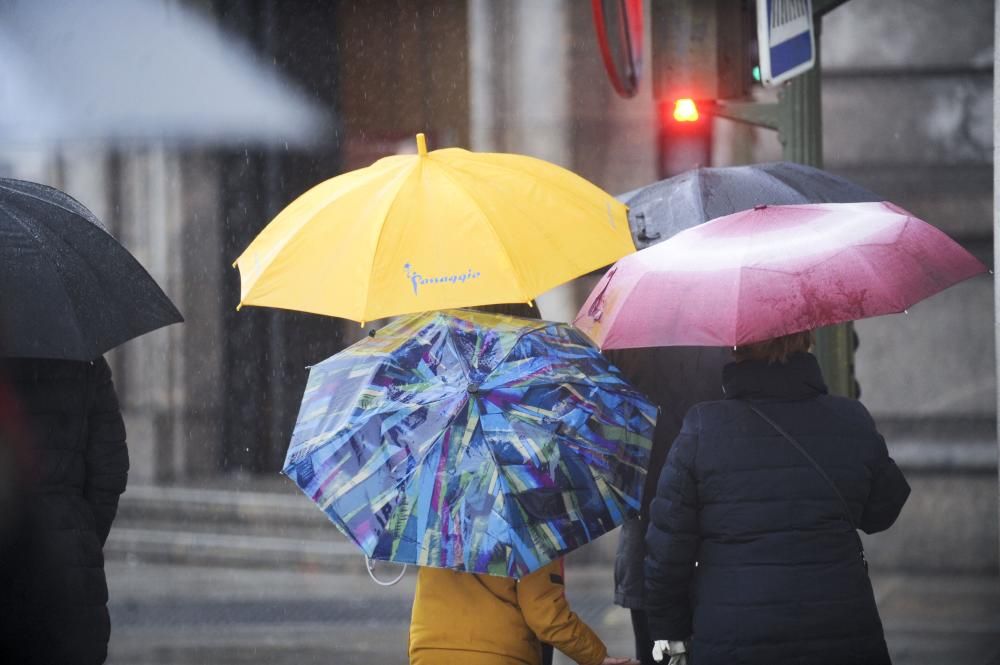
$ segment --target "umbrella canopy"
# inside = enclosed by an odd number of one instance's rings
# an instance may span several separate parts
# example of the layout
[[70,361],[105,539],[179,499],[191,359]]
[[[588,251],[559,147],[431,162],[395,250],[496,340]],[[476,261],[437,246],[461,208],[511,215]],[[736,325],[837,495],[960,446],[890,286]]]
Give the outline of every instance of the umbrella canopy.
[[31,182],[0,178],[0,355],[11,357],[38,357],[90,361],[123,342],[163,326],[184,320],[178,311],[136,259],[109,234],[93,214],[73,198],[54,188]]
[[426,152],[422,133],[418,138],[418,154],[386,157],[369,167],[338,176],[311,189],[290,204],[254,240],[236,262],[241,274],[241,305],[262,305],[336,316],[363,322],[405,313],[497,303],[527,302],[553,287],[611,263],[634,250],[628,227],[625,206],[581,177],[545,161],[521,155],[471,152],[454,148]]
[[241,144],[246,142],[308,146],[315,143],[327,126],[328,114],[288,81],[278,76],[248,45],[223,32],[187,3],[158,0],[102,0],[93,3],[62,0],[5,0],[0,25],[0,60],[5,64],[0,82],[0,140],[4,143],[58,143],[81,140],[123,142],[152,140],[173,143]]
[[813,167],[790,162],[776,162],[731,167],[697,168],[617,197],[629,206],[629,220],[637,248],[643,248],[667,239],[683,230],[710,220],[761,205],[787,205],[817,203],[877,202],[884,199],[843,178]]
[[565,324],[455,310],[404,317],[312,368],[283,471],[322,509],[333,523],[371,558],[519,578],[612,529],[638,512],[657,409],[629,385],[580,332]]
[[898,312],[962,280],[987,271],[984,265],[942,232],[891,203],[880,203],[763,206],[730,215],[682,232],[664,242],[622,259],[602,278],[584,304],[574,322],[604,349],[677,345],[735,346],[845,321]]

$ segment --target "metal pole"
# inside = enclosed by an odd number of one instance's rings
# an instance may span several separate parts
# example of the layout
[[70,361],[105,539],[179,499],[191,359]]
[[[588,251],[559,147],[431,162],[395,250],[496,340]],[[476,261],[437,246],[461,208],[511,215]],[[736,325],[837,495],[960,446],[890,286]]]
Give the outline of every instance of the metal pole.
[[[779,138],[782,144],[784,159],[821,168],[823,164],[822,139],[820,44],[822,19],[818,12],[815,18],[815,68],[788,82],[779,95]],[[854,349],[853,325],[849,323],[822,328],[816,331],[816,343],[815,352],[831,393],[851,397],[857,397],[853,375]]]

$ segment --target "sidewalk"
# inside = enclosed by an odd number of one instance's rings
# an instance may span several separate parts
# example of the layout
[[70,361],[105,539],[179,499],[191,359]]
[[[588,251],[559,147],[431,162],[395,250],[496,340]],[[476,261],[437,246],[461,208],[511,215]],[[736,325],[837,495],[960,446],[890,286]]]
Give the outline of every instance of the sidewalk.
[[[109,665],[242,665],[256,662],[265,665],[337,665],[405,664],[407,627],[415,575],[411,569],[395,587],[381,588],[364,576],[351,573],[311,572],[110,562],[108,566],[113,628]],[[903,575],[877,575],[874,584],[895,665],[1000,665],[1000,578],[993,576]],[[569,564],[567,572],[569,598],[575,610],[599,632],[613,654],[627,654],[632,647],[628,613],[612,604],[609,567]],[[557,663],[568,665],[569,661],[557,655]]]
[[[369,581],[361,556],[286,479],[274,478],[272,483],[257,481],[236,487],[230,482],[214,487],[131,486],[123,498],[106,550],[113,628],[110,665],[285,665],[356,665],[406,663],[407,630],[415,575],[411,569],[400,584],[386,589]],[[1000,665],[1000,578],[995,574],[902,574],[873,563],[873,581],[891,653],[897,665]],[[567,593],[575,610],[602,635],[612,654],[630,654],[633,647],[628,612],[612,604],[612,563],[617,537],[610,534],[569,557]]]

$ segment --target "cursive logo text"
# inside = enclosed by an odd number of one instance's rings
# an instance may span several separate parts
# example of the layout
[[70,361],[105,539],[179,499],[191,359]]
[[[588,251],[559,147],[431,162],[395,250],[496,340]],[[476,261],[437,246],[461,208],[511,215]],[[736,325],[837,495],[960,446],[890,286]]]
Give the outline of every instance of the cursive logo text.
[[426,277],[416,271],[410,263],[405,263],[404,268],[407,277],[411,283],[414,294],[418,294],[420,286],[432,284],[450,284],[463,283],[480,277],[481,273],[471,268],[465,273],[440,276],[432,276]]

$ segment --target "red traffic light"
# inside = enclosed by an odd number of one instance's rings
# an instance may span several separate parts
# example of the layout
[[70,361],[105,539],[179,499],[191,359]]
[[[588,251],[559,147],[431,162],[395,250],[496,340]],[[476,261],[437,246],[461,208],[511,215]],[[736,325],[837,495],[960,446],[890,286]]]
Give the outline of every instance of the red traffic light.
[[673,112],[673,119],[678,122],[697,122],[700,117],[696,103],[691,98],[683,98],[675,101]]

